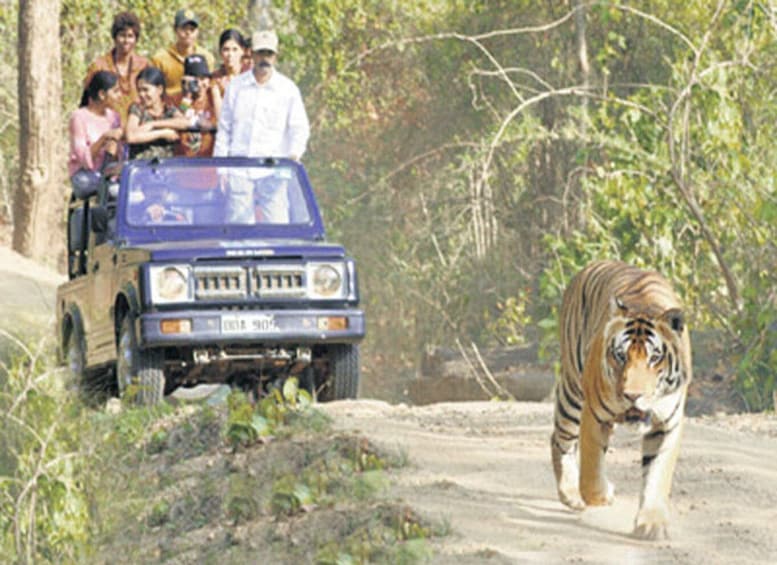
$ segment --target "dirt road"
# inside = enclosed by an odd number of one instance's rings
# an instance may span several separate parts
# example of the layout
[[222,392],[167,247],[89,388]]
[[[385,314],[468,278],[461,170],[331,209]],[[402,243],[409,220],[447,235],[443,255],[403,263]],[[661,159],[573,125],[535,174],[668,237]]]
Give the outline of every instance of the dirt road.
[[436,545],[435,564],[567,563],[683,563],[702,564],[777,563],[777,415],[689,418],[676,474],[672,498],[673,519],[669,542],[642,542],[629,537],[638,502],[640,479],[639,438],[626,430],[618,430],[607,458],[609,475],[616,488],[615,505],[573,513],[557,501],[549,458],[552,406],[547,403],[504,403],[470,402],[411,407],[363,399],[320,405],[333,418],[338,429],[358,430],[381,445],[404,451],[411,463],[397,473],[391,496],[399,496],[428,517],[448,522],[453,532]]

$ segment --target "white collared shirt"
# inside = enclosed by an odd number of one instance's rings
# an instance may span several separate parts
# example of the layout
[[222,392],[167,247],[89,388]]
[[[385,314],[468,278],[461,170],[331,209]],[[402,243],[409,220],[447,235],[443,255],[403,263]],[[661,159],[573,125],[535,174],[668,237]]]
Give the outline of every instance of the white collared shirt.
[[290,79],[273,69],[271,77],[263,84],[259,84],[250,69],[231,80],[225,92],[214,149],[214,156],[236,156],[301,157],[305,150],[309,134],[309,123],[299,89]]

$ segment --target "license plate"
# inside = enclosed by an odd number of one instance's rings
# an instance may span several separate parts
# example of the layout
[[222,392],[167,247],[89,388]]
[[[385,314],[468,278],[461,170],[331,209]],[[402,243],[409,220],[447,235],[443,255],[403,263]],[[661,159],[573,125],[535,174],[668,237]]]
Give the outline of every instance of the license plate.
[[222,333],[235,333],[252,332],[265,333],[278,331],[274,315],[254,314],[237,314],[235,315],[222,315],[221,322],[221,329]]

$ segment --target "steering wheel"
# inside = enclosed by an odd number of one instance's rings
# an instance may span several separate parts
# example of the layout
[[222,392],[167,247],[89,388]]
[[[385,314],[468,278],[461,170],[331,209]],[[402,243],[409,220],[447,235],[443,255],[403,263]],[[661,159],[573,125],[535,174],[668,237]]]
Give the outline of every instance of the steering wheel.
[[161,217],[156,218],[151,215],[151,207],[145,210],[143,217],[144,223],[148,224],[171,223],[182,223],[187,221],[187,219],[183,214],[165,209],[163,211]]
[[163,215],[161,221],[166,222],[164,221],[175,222],[182,222],[186,219],[182,214],[174,212],[167,210],[165,210]]

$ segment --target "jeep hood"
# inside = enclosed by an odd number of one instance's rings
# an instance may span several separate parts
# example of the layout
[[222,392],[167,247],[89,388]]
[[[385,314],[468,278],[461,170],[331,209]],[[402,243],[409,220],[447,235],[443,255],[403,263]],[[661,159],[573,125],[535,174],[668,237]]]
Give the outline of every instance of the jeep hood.
[[145,244],[135,247],[149,252],[152,261],[184,261],[210,259],[259,258],[281,257],[288,258],[345,257],[344,247],[336,244],[317,242],[306,240],[274,239],[250,240],[207,240],[181,241]]

